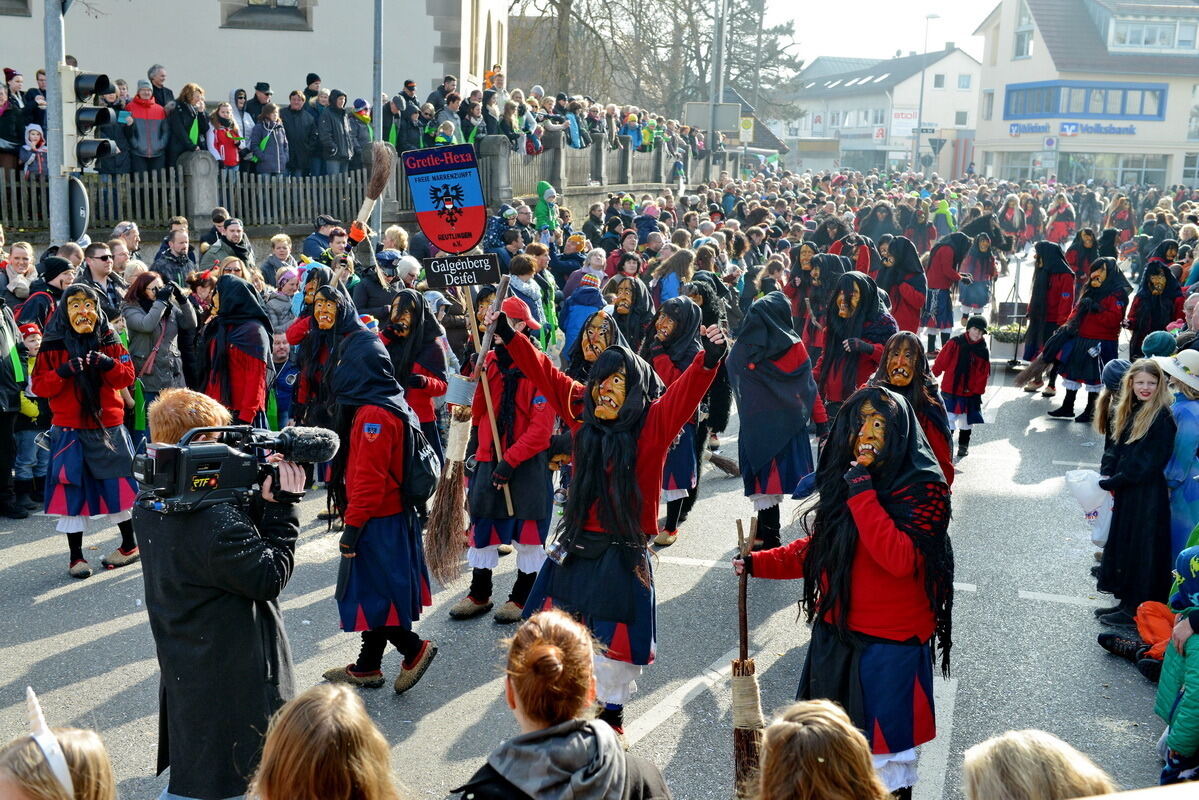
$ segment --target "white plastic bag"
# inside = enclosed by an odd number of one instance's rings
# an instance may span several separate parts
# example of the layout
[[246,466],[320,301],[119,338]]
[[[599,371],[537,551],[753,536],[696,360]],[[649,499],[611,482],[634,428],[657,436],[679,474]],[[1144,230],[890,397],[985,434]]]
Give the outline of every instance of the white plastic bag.
[[1105,547],[1110,527],[1113,505],[1113,496],[1106,490],[1099,487],[1100,476],[1096,471],[1088,469],[1066,471],[1065,481],[1073,496],[1078,501],[1091,528],[1091,541],[1098,547]]

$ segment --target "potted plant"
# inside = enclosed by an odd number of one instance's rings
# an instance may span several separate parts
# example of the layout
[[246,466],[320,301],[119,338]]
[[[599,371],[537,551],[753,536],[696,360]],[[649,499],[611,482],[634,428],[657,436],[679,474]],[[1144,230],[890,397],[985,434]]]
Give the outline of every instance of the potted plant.
[[1019,358],[1019,349],[1023,343],[1026,332],[1026,326],[1016,323],[1010,323],[1005,325],[990,327],[988,332],[991,338],[990,352],[992,359],[1000,358],[1004,360],[1013,360]]

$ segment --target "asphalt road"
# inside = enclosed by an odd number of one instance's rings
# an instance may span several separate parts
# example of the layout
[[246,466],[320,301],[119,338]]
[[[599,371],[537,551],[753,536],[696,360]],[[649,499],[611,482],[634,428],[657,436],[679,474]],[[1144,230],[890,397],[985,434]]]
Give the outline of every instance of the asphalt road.
[[[1089,573],[1093,551],[1080,511],[1066,493],[1061,476],[1068,468],[1098,463],[1102,443],[1087,426],[1044,418],[1050,401],[1017,391],[997,360],[986,402],[987,425],[976,428],[970,456],[959,466],[951,527],[958,565],[952,681],[937,679],[938,739],[922,748],[920,798],[958,798],[962,753],[972,745],[1011,728],[1041,728],[1057,734],[1090,755],[1126,788],[1154,785],[1160,767],[1152,748],[1163,726],[1152,714],[1154,688],[1133,667],[1106,654],[1094,642],[1100,627],[1089,610],[1109,603],[1095,592]],[[0,728],[8,738],[25,730],[23,688],[36,687],[52,725],[92,727],[102,732],[114,762],[122,798],[155,798],[167,781],[154,775],[157,734],[157,666],[145,610],[140,567],[134,566],[75,582],[66,576],[66,543],[49,518],[39,516],[0,526]],[[739,481],[708,472],[704,476],[701,500],[676,545],[661,553],[656,565],[660,654],[625,714],[633,751],[659,764],[676,798],[730,798],[732,774],[728,665],[736,638],[736,584],[728,563],[736,544],[735,518],[752,516]],[[395,772],[414,797],[439,798],[468,778],[500,740],[518,731],[501,695],[502,640],[513,630],[484,619],[453,623],[447,611],[466,586],[440,590],[417,631],[437,642],[441,653],[419,686],[399,698],[387,688],[362,693],[370,712],[391,744]],[[337,537],[314,519],[324,495],[305,501],[296,572],[281,601],[302,688],[317,683],[323,670],[355,659],[358,637],[339,632],[332,594],[337,565]],[[750,590],[751,644],[766,710],[781,709],[793,698],[809,632],[797,618],[798,583],[753,581]],[[94,564],[118,542],[115,528],[87,535],[84,546]],[[514,557],[507,557],[496,574],[496,595],[502,597],[514,579]],[[394,650],[383,661],[390,678],[399,668]],[[735,454],[735,424],[724,453]],[[798,504],[787,501],[783,519],[790,520]],[[212,697],[212,713],[222,713],[222,698]]]

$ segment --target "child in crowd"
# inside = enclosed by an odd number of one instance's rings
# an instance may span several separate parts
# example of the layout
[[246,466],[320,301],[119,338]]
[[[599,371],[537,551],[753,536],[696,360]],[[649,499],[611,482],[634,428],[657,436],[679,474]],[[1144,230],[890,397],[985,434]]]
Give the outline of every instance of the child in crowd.
[[34,729],[32,734],[18,737],[0,749],[0,796],[6,800],[117,800],[117,788],[108,754],[99,735],[95,731],[71,728],[48,729],[35,698],[30,703]]
[[963,775],[963,788],[967,800],[990,800],[1020,798],[1047,800],[1065,800],[1113,793],[1117,788],[1109,776],[1088,757],[1052,734],[1037,730],[1010,731],[974,746],[965,752]]
[[325,800],[329,798],[354,798],[358,800],[400,800],[401,796],[392,779],[388,742],[372,721],[360,697],[350,687],[334,684],[322,684],[314,687],[287,703],[273,717],[267,732],[261,762],[246,797],[256,800]]
[[958,447],[956,456],[959,460],[968,454],[973,425],[985,423],[981,410],[981,399],[986,390],[990,372],[989,352],[984,337],[988,328],[985,318],[979,315],[969,317],[965,331],[946,342],[935,360],[932,370],[934,375],[943,376],[941,388],[950,427],[958,430]]
[[272,283],[277,283],[279,272],[290,269],[297,269],[298,265],[291,252],[292,248],[292,239],[286,234],[280,233],[271,237],[271,254],[259,265],[265,281]]
[[441,146],[454,144],[454,132],[455,128],[452,121],[447,120],[441,123],[438,128],[434,141],[434,146]]
[[[1199,646],[1184,647],[1181,654],[1176,647],[1167,645],[1155,703],[1155,713],[1168,724],[1165,736],[1165,761],[1160,780],[1162,785],[1199,779]],[[1175,560],[1175,575],[1178,581],[1177,589],[1170,599],[1170,611],[1189,616],[1199,611],[1199,547],[1190,547],[1179,553]]]
[[279,430],[287,426],[290,416],[294,390],[299,370],[291,356],[291,348],[284,332],[274,332],[272,340],[272,359],[275,377],[271,385],[267,408],[268,424],[272,430]]
[[874,768],[869,744],[839,705],[826,700],[812,700],[794,703],[767,727],[763,735],[760,764],[758,800],[884,800],[890,797]]
[[[49,430],[51,415],[48,400],[36,397],[27,386],[21,394],[21,412],[16,419],[14,427],[15,446],[14,457],[14,486],[17,503],[31,511],[41,509],[45,481],[49,458],[49,449],[36,446],[37,435]],[[42,331],[36,323],[27,323],[20,326],[19,331],[27,352],[26,374],[31,374],[42,342]]]

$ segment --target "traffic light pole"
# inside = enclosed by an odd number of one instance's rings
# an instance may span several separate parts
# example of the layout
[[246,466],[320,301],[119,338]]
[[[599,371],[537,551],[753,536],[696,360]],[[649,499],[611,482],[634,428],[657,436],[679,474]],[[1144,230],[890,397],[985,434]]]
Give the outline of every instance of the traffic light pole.
[[69,239],[68,177],[63,174],[64,154],[64,127],[61,80],[58,65],[64,61],[65,55],[63,15],[67,3],[62,0],[44,0],[44,45],[47,83],[46,96],[46,109],[47,167],[49,190],[50,244],[61,244]]

